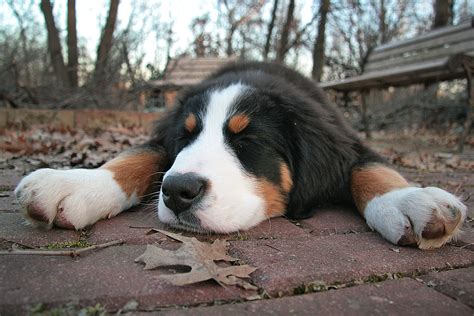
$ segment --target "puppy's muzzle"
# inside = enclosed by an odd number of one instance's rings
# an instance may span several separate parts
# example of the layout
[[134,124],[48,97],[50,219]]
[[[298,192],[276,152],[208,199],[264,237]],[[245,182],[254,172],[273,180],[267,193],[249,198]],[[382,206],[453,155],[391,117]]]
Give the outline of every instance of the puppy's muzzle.
[[166,177],[162,185],[162,193],[163,201],[167,207],[173,211],[177,216],[181,213],[191,209],[193,205],[197,204],[201,199],[204,194],[207,181],[201,177],[194,173],[187,173],[183,174],[173,174]]

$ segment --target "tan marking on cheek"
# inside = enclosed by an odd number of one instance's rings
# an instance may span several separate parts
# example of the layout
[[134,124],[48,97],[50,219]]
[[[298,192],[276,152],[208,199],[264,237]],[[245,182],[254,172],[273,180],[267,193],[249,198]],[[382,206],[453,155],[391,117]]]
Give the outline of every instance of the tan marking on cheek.
[[271,217],[275,217],[283,215],[286,207],[286,198],[285,196],[278,187],[267,180],[263,179],[258,179],[258,190],[259,194],[265,202],[265,210],[266,216]]
[[146,192],[157,173],[157,172],[163,168],[164,157],[162,155],[149,153],[142,153],[140,154],[134,154],[126,155],[122,157],[118,157],[108,162],[101,167],[102,168],[109,170],[113,173],[114,180],[119,184],[122,189],[127,195],[129,197],[136,193],[138,197],[142,197]]
[[185,121],[185,129],[189,132],[191,133],[195,128],[197,124],[197,120],[195,115],[192,113],[190,113],[187,117]]
[[231,118],[230,119],[228,123],[228,127],[231,132],[235,134],[237,134],[244,130],[248,125],[250,121],[249,117],[247,115],[243,114],[238,114],[236,115],[235,115]]
[[293,187],[293,182],[290,170],[289,169],[287,164],[283,162],[280,165],[280,172],[281,182],[281,186],[286,193],[289,193]]
[[363,214],[368,202],[374,198],[394,190],[404,188],[409,186],[408,182],[396,171],[382,165],[376,164],[375,165],[357,168],[352,171],[351,184],[351,192],[355,203],[360,213]]

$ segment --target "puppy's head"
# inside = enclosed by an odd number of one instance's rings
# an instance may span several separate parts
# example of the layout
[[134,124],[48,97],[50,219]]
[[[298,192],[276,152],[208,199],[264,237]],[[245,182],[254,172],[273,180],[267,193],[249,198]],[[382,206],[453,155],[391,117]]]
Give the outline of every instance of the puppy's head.
[[185,97],[172,119],[174,124],[167,132],[171,154],[174,158],[174,162],[163,178],[158,207],[158,214],[161,221],[175,227],[195,231],[211,231],[224,233],[247,229],[268,218],[283,214],[293,185],[290,159],[287,155],[289,148],[290,131],[287,127],[288,117],[283,108],[277,106],[270,96],[254,87],[239,83],[202,90]]

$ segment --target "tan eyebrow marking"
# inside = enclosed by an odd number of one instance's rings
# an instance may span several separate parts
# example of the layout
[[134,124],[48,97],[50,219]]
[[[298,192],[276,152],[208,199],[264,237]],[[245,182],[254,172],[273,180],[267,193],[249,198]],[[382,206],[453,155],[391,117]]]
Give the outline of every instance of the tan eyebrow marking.
[[197,120],[195,115],[192,113],[190,113],[187,117],[185,121],[185,129],[189,132],[191,133],[195,128],[197,124]]
[[229,129],[232,133],[237,134],[244,130],[248,125],[250,121],[249,117],[247,115],[243,114],[237,114],[230,118],[229,122],[228,123],[228,127]]

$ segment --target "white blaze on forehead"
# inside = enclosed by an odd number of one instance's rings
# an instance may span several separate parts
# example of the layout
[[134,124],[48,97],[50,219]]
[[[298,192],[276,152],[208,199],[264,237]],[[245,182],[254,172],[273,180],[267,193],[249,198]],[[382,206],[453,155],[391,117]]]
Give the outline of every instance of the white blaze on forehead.
[[207,165],[211,162],[215,162],[228,163],[236,159],[230,149],[226,146],[223,132],[224,126],[227,120],[233,113],[233,107],[238,98],[244,92],[246,87],[241,84],[235,84],[218,91],[211,92],[208,105],[201,117],[203,128],[195,141],[181,151],[178,155],[172,167],[167,173],[167,175],[175,172],[180,173],[193,172],[202,173],[201,168],[213,168],[214,166]]
[[239,96],[241,96],[245,91],[246,87],[241,84],[234,84],[224,89],[213,92],[210,97],[208,106],[203,119],[203,130],[201,135],[207,140],[218,138],[223,139],[223,128],[227,119],[232,116],[233,107]]
[[[246,91],[247,87],[241,84],[234,84],[223,89],[214,91],[211,93],[207,107],[201,118],[203,128],[195,141],[181,151],[176,158],[173,165],[164,178],[171,174],[193,172],[207,179],[210,184],[210,189],[200,203],[202,209],[194,211],[200,220],[203,227],[216,231],[227,232],[248,228],[257,224],[265,219],[264,202],[258,194],[254,179],[245,172],[240,162],[232,150],[226,143],[223,132],[227,121],[234,114],[234,106],[240,96]],[[172,222],[174,217],[170,210],[166,208],[160,195],[159,215],[160,219],[166,222]]]

